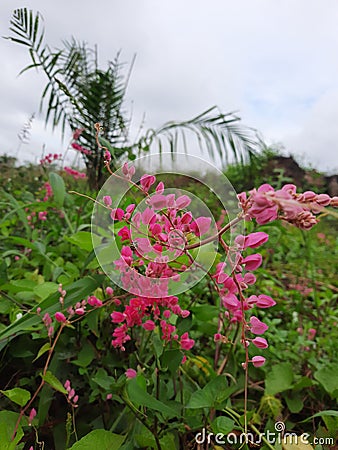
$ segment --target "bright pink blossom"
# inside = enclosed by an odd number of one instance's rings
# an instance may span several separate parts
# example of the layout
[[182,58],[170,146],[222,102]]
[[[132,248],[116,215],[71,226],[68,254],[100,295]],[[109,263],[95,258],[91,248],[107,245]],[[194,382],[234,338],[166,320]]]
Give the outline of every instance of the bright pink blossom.
[[63,313],[59,312],[56,312],[55,315],[56,322],[57,321],[61,323],[65,323],[67,320]]
[[238,235],[235,239],[236,244],[241,248],[239,249],[245,249],[249,247],[252,248],[256,248],[264,244],[269,238],[268,234],[264,232],[257,232],[249,234],[248,236]]
[[255,367],[260,367],[265,364],[266,359],[262,356],[255,356],[252,358],[252,362]]
[[122,172],[125,177],[130,180],[135,173],[135,168],[136,167],[132,166],[129,167],[127,162],[123,164],[122,168]]
[[245,257],[241,262],[241,264],[245,266],[245,269],[250,271],[253,270],[257,269],[261,264],[262,262],[262,255],[260,254],[255,254]]
[[108,296],[112,296],[114,292],[112,288],[111,287],[107,287],[105,290],[105,291]]
[[145,330],[150,331],[151,331],[155,329],[155,323],[151,320],[146,320],[148,321],[144,322],[142,326]]
[[112,200],[110,196],[104,196],[103,199],[104,204],[109,207],[110,206],[112,205]]
[[131,379],[136,377],[137,376],[137,372],[134,369],[130,368],[126,370],[125,374],[127,378]]
[[268,347],[268,343],[267,343],[266,339],[265,339],[261,337],[257,337],[253,339],[252,342],[257,348],[264,349]]
[[193,347],[195,342],[194,340],[189,338],[188,335],[188,334],[186,331],[181,337],[180,341],[181,349],[185,350],[189,350]]
[[124,211],[120,208],[115,208],[114,210],[113,208],[110,214],[110,217],[114,220],[121,221],[123,219],[124,215]]
[[154,184],[156,180],[155,176],[154,176],[146,174],[141,177],[140,182],[141,186],[143,191],[147,193],[152,185]]
[[203,235],[209,231],[211,223],[211,218],[207,217],[199,217],[190,224],[190,230],[198,236],[198,237]]
[[37,413],[35,409],[33,408],[32,408],[29,415],[28,422],[30,426],[32,422],[35,417],[36,417]]
[[112,322],[116,323],[120,323],[124,321],[126,318],[125,314],[117,311],[115,311],[111,314]]
[[268,327],[265,323],[260,321],[257,317],[253,316],[250,319],[251,328],[251,332],[254,334],[259,334],[257,335],[264,334]]
[[125,226],[119,230],[117,234],[120,236],[122,241],[129,240],[131,239],[131,235],[130,230],[127,226]]
[[256,303],[256,305],[260,308],[268,308],[274,306],[276,303],[272,298],[266,295],[262,294],[260,296],[259,294]]

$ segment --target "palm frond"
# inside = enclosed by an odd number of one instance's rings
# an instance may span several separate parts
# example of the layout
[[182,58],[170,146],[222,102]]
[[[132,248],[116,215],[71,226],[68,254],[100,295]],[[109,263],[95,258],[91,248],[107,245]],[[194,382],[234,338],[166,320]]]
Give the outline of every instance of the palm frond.
[[206,149],[213,160],[218,156],[223,165],[228,164],[230,155],[235,162],[240,162],[250,158],[257,153],[259,146],[255,130],[251,128],[246,127],[240,123],[240,118],[234,112],[224,113],[220,112],[218,108],[215,106],[188,120],[184,121],[169,121],[156,130],[149,130],[147,134],[134,144],[136,147],[157,144],[162,151],[164,140],[169,147],[171,152],[174,147],[177,151],[179,138],[181,140],[184,150],[187,151],[187,138],[190,134],[194,135],[197,140],[199,146],[204,152]]

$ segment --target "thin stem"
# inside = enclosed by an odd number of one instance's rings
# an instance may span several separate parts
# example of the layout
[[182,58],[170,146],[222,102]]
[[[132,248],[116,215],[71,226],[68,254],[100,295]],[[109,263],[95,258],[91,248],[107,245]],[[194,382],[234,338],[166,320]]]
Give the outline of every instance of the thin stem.
[[234,219],[218,231],[216,235],[209,237],[197,243],[186,246],[185,249],[188,250],[200,247],[201,246],[219,239],[219,237],[235,225],[240,222],[244,218],[244,214],[240,212],[239,216]]
[[[45,381],[42,377],[40,384],[31,399],[23,409],[21,410],[14,429],[12,436],[12,440],[14,440],[18,427],[25,413],[30,407],[44,385]],[[65,325],[64,323],[61,323],[60,327],[56,336],[54,340],[54,342],[52,346],[49,350],[48,355],[43,371],[42,375],[45,376],[47,372],[50,361],[55,348],[57,342]]]

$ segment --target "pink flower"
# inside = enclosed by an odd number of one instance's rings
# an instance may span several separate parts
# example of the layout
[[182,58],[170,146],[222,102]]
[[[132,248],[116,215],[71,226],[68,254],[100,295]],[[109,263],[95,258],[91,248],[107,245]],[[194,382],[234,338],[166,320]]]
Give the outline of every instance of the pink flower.
[[153,176],[145,174],[141,177],[140,182],[141,186],[143,191],[147,193],[152,185],[154,184],[156,180],[155,176]]
[[111,160],[111,153],[107,150],[105,150],[104,157],[105,162],[109,163]]
[[112,288],[111,287],[107,287],[105,291],[108,296],[112,296],[114,292]]
[[264,334],[264,333],[268,328],[268,327],[265,323],[260,321],[257,317],[253,316],[250,319],[251,328],[251,332],[254,334],[259,334],[257,335]]
[[260,356],[255,356],[252,358],[252,362],[255,367],[260,367],[265,364],[266,359],[264,357]]
[[317,330],[313,328],[310,328],[308,331],[308,338],[309,340],[313,340],[317,332]]
[[84,315],[85,313],[85,309],[81,307],[82,308],[77,308],[75,309],[75,313],[78,315]]
[[254,254],[246,257],[242,260],[241,264],[245,266],[245,269],[250,271],[253,270],[257,269],[261,264],[262,262],[262,258],[261,254]]
[[186,195],[181,195],[183,196],[178,197],[176,201],[176,208],[181,209],[185,208],[186,207],[191,203],[191,199]]
[[121,221],[123,219],[124,215],[124,211],[120,208],[116,208],[111,211],[110,216],[112,219],[113,220]]
[[235,310],[240,308],[240,302],[234,294],[233,294],[230,293],[223,297],[222,296],[222,300],[223,306],[227,308],[231,311],[231,310]]
[[43,212],[39,212],[38,215],[39,220],[44,221],[48,220],[47,219],[47,211],[41,211]]
[[250,234],[246,236],[240,235],[236,237],[235,241],[239,246],[241,249],[245,249],[249,247],[252,248],[256,248],[260,246],[266,242],[269,238],[268,234],[267,234],[263,232],[256,232]]
[[122,241],[129,240],[131,239],[130,229],[126,226],[122,227],[117,234],[120,236]]
[[164,186],[163,182],[160,182],[157,186],[155,190],[157,194],[163,194],[164,190]]
[[125,374],[128,379],[131,379],[136,377],[137,376],[137,372],[133,369],[130,368],[126,370]]
[[67,320],[63,313],[59,312],[57,312],[56,311],[55,316],[56,321],[63,323],[65,323]]
[[167,207],[167,197],[161,194],[153,194],[147,201],[147,203],[155,209],[162,209]]
[[29,415],[28,422],[30,426],[37,413],[35,409],[33,408],[32,408]]
[[126,317],[125,318],[125,314],[120,312],[114,311],[111,315],[112,322],[116,323],[120,323],[124,321]]
[[130,180],[135,173],[135,167],[133,166],[129,167],[127,161],[123,166],[122,168],[122,172],[125,177]]
[[76,129],[73,133],[73,140],[75,140],[75,141],[79,139],[80,136],[84,130],[83,128],[79,129]]
[[111,207],[112,201],[112,200],[110,196],[104,196],[103,199],[104,204],[109,207],[110,205]]
[[259,337],[257,337],[253,339],[252,342],[257,348],[264,349],[268,347],[268,343],[267,343],[266,339]]
[[86,174],[84,173],[79,172],[76,170],[66,166],[65,168],[64,166],[64,171],[75,179],[84,178],[86,178]]
[[155,329],[155,323],[151,320],[146,320],[148,321],[144,322],[142,326],[145,330],[150,331],[151,331]]
[[276,303],[272,298],[266,295],[262,294],[260,296],[259,294],[257,301],[256,300],[256,305],[261,308],[268,308],[274,306]]
[[203,235],[208,232],[209,229],[211,224],[211,218],[207,217],[200,217],[198,218],[192,222],[190,226],[191,231],[197,235],[198,237]]
[[104,303],[95,296],[89,296],[87,301],[90,306],[97,307],[101,307],[103,304]]
[[189,338],[187,332],[185,332],[181,337],[180,341],[181,349],[185,350],[189,350],[193,347],[195,342],[194,340]]

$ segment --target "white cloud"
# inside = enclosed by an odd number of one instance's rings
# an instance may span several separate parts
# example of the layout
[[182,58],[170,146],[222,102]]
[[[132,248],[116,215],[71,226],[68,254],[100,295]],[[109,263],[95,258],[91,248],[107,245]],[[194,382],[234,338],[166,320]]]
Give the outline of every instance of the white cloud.
[[[335,29],[338,19],[338,3],[334,0],[283,0],[250,0],[172,1],[142,0],[80,2],[80,0],[51,2],[39,0],[28,0],[25,5],[41,12],[45,18],[46,40],[52,45],[60,45],[61,40],[73,35],[92,44],[98,43],[100,62],[112,59],[121,48],[121,61],[131,61],[133,54],[138,54],[129,84],[127,110],[133,105],[135,128],[140,122],[146,112],[146,127],[155,127],[168,120],[189,118],[216,103],[225,111],[239,110],[246,124],[258,128],[269,141],[281,141],[294,153],[302,153],[322,170],[337,164],[338,145],[336,128],[334,124],[337,113],[335,93],[338,89],[338,34]],[[0,48],[4,63],[2,70],[0,92],[1,99],[0,112],[1,121],[2,151],[10,148],[20,127],[33,111],[37,111],[44,77],[29,72],[16,79],[17,72],[30,61],[24,48],[1,39]],[[8,24],[13,5],[11,0],[6,0],[0,4],[0,24],[2,36],[8,34]],[[42,132],[41,126],[32,129],[35,148],[45,142],[59,144],[58,138]]]

